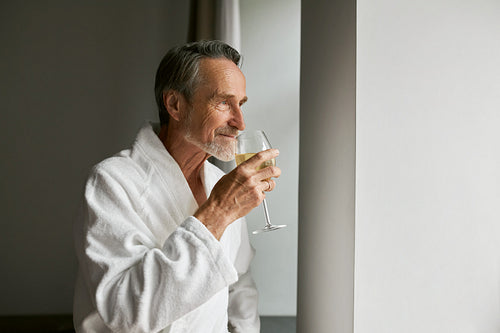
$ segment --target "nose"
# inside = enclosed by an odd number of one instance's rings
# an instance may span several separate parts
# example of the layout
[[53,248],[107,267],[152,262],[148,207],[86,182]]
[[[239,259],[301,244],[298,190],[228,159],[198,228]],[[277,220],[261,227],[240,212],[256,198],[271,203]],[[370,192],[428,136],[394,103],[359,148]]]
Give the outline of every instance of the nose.
[[243,131],[245,128],[245,124],[242,109],[241,111],[241,107],[237,106],[239,107],[233,108],[232,116],[229,122],[229,125],[235,127],[240,131]]

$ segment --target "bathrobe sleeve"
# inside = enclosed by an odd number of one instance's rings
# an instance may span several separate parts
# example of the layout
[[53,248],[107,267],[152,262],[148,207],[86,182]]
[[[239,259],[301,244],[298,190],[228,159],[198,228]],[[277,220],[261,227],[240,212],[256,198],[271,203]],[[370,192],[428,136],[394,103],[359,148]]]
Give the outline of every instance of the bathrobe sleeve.
[[239,251],[236,258],[235,267],[238,273],[238,281],[231,285],[229,289],[229,306],[228,310],[229,322],[229,330],[233,333],[260,333],[260,320],[258,312],[258,292],[250,271],[250,264],[255,252],[249,242],[246,222],[244,217],[241,222],[240,232],[241,232]]
[[176,320],[204,303],[219,291],[237,281],[237,272],[232,262],[228,259],[219,243],[200,221],[190,216],[173,231],[163,244],[158,244],[153,233],[144,222],[145,213],[141,204],[144,194],[127,187],[119,178],[101,170],[95,170],[86,186],[81,220],[75,229],[75,240],[77,254],[82,265],[83,277],[99,315],[111,330],[119,332],[158,332]]

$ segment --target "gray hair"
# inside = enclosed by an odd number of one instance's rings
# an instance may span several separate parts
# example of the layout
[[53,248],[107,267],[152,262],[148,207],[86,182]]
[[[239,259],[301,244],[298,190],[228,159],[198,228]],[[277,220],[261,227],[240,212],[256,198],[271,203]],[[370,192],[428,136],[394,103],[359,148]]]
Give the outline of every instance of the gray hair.
[[190,101],[200,81],[199,68],[200,60],[206,58],[226,58],[239,66],[241,57],[239,53],[233,48],[223,42],[214,40],[208,41],[199,41],[176,47],[168,51],[160,63],[156,73],[155,86],[155,96],[159,111],[159,116],[161,125],[168,125],[169,115],[163,103],[163,93],[170,90],[174,90],[179,92],[189,101]]

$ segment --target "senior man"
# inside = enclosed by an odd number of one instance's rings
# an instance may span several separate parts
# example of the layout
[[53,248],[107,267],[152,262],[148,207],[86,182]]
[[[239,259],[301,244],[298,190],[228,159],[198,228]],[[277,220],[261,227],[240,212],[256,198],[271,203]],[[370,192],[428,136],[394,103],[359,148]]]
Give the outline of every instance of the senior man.
[[75,225],[75,245],[79,264],[74,303],[74,321],[77,332],[259,332],[260,325],[257,310],[257,291],[248,269],[254,252],[249,242],[244,216],[261,203],[267,191],[272,191],[276,183],[269,177],[280,177],[280,168],[272,167],[256,170],[261,163],[277,156],[279,151],[272,149],[259,153],[226,175],[207,160],[210,155],[226,161],[234,158],[236,134],[245,128],[242,107],[246,100],[245,79],[239,67],[240,54],[229,46],[219,41],[202,41],[171,49],[160,63],[156,76],[155,91],[161,124],[148,124],[140,130],[131,148],[103,161],[94,167],[85,186],[82,210]]

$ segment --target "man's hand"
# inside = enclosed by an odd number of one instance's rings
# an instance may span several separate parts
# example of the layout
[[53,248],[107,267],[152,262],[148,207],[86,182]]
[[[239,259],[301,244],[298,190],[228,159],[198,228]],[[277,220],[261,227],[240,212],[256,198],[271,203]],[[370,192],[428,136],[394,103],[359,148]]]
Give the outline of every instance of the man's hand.
[[258,153],[251,158],[241,164],[231,172],[220,179],[214,187],[207,201],[198,209],[194,215],[197,219],[204,223],[208,230],[219,240],[227,226],[237,219],[246,215],[261,203],[265,197],[265,193],[273,190],[276,184],[270,177],[279,177],[281,173],[280,167],[272,166],[266,167],[257,171],[257,169],[261,164],[278,156],[280,152],[276,149],[270,149]]

